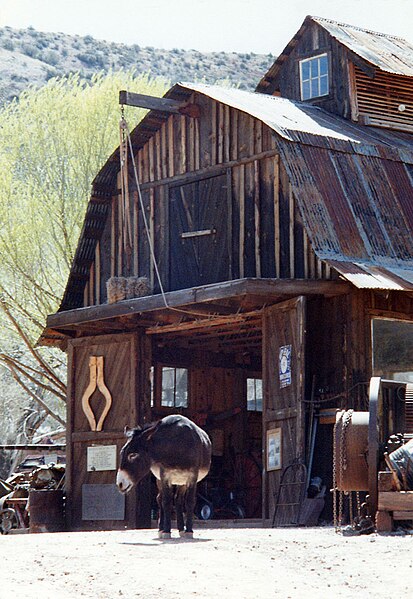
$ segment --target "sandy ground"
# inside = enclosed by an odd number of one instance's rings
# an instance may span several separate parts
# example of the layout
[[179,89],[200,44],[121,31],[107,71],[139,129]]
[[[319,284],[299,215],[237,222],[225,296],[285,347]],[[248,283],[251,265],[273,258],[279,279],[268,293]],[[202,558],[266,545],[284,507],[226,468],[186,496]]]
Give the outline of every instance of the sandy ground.
[[378,535],[347,537],[335,533],[334,528],[285,529],[245,528],[197,530],[193,540],[179,539],[175,530],[171,540],[158,540],[155,529],[99,532],[10,535],[0,537],[0,599],[71,599],[80,597],[94,599],[136,598],[159,599],[181,598],[256,599],[266,598],[301,599],[309,597],[375,599],[413,596],[413,536]]

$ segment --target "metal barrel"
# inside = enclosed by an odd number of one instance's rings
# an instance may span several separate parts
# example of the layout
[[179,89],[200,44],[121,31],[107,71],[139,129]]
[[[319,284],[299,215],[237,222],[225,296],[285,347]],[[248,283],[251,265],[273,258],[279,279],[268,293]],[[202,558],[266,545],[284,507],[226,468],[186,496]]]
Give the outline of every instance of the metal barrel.
[[29,490],[29,504],[30,516],[29,529],[30,533],[53,532],[63,531],[65,527],[64,502],[64,492],[61,490]]
[[389,454],[390,461],[396,472],[404,490],[413,490],[413,440],[410,441],[396,450]]
[[368,436],[369,412],[361,412],[343,411],[336,414],[336,423],[334,432],[335,436],[335,450],[336,486],[338,490],[345,491],[364,491],[369,490],[367,457],[368,445]]

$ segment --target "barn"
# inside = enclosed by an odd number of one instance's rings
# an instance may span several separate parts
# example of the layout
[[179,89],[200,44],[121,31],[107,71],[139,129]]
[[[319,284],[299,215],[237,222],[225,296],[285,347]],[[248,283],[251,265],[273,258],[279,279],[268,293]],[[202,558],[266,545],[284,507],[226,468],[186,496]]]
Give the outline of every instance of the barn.
[[[413,48],[404,40],[309,16],[253,92],[194,83],[176,83],[162,99],[121,92],[121,103],[146,107],[150,112],[130,134],[124,121],[122,125],[123,142],[94,179],[80,239],[59,311],[49,316],[42,341],[68,351],[67,474],[67,513],[70,530],[147,527],[154,512],[151,481],[144,481],[134,496],[121,496],[114,485],[118,450],[124,443],[123,426],[151,421],[170,413],[184,413],[208,431],[213,443],[213,466],[201,494],[234,497],[246,517],[271,522],[286,467],[303,466],[305,485],[316,475],[329,490],[332,483],[332,412],[338,408],[365,409],[369,378],[374,374],[394,378],[413,371],[413,206]],[[291,488],[290,504],[297,501]]]

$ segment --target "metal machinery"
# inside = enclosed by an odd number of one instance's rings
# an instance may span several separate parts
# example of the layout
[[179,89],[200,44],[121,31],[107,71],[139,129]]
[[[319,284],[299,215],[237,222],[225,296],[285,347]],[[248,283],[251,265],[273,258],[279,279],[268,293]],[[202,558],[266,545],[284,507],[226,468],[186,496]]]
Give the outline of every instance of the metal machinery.
[[[360,491],[367,491],[369,496],[368,501],[369,513],[373,520],[382,512],[389,514],[388,518],[401,519],[397,515],[413,518],[413,490],[402,490],[396,479],[395,484],[380,485],[378,480],[385,478],[384,474],[398,478],[396,473],[382,472],[393,468],[387,454],[413,439],[413,384],[371,377],[369,389],[369,412],[363,412],[344,410],[337,413],[334,431],[334,459],[335,487],[339,492]],[[389,495],[388,491],[397,491]]]

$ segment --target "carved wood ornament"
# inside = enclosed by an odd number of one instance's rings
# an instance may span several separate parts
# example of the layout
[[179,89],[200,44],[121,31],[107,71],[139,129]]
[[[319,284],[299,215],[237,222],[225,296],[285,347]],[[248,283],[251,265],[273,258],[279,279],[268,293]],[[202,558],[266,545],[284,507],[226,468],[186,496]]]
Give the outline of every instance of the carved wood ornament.
[[[112,405],[112,396],[104,381],[104,356],[90,356],[89,361],[89,366],[90,374],[89,383],[82,397],[82,407],[83,411],[86,416],[92,431],[102,431],[103,425],[106,417]],[[105,406],[97,424],[95,416],[90,404],[90,399],[96,389],[96,386],[105,398]]]

